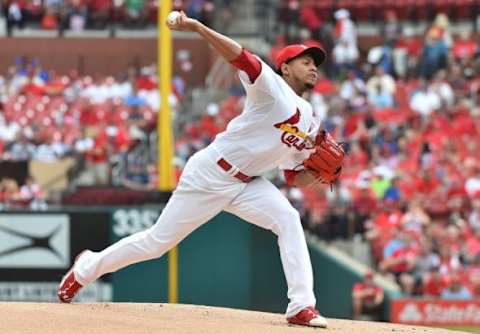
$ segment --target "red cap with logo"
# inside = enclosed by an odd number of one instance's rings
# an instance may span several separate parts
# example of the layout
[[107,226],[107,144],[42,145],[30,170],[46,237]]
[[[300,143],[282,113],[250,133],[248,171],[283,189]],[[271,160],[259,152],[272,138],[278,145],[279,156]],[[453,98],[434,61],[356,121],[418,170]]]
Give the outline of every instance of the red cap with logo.
[[305,45],[301,44],[294,44],[285,47],[280,51],[278,55],[275,63],[277,72],[280,73],[280,68],[283,63],[287,63],[291,60],[299,56],[304,54],[308,54],[312,56],[314,60],[317,67],[325,60],[326,54],[324,50],[318,47],[309,47]]

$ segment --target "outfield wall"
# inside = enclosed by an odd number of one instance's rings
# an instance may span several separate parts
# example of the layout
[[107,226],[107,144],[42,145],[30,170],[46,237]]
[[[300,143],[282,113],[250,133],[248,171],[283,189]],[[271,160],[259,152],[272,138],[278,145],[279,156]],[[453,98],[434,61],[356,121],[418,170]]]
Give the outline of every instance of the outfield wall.
[[[156,207],[88,210],[75,210],[34,213],[12,213],[0,215],[0,300],[55,300],[55,288],[63,273],[69,268],[76,254],[86,247],[97,251],[124,237],[149,227],[155,222],[161,208]],[[231,214],[222,213],[187,237],[178,247],[179,303],[200,304],[276,312],[284,312],[287,305],[287,288],[282,269],[275,234],[244,222]],[[137,264],[105,277],[82,294],[79,300],[86,301],[106,300],[144,302],[168,302],[168,256],[159,259]],[[344,318],[351,317],[351,289],[354,282],[361,278],[359,274],[314,243],[308,243],[314,270],[317,305],[325,316]]]

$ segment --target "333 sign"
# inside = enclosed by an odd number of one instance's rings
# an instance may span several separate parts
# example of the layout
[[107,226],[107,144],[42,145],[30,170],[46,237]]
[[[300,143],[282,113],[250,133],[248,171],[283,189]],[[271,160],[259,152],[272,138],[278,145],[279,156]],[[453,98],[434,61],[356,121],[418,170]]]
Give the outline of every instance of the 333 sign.
[[122,238],[129,235],[142,231],[152,226],[156,221],[160,214],[160,210],[148,209],[119,209],[114,212],[112,216],[113,222],[112,230],[115,237]]

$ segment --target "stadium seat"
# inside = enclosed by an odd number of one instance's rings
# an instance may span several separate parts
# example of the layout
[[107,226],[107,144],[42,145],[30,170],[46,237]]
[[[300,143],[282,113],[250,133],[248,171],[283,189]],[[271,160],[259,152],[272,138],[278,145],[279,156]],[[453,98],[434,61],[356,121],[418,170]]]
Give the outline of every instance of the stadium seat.
[[446,14],[449,18],[453,18],[455,19],[456,18],[452,16],[451,10],[452,0],[435,0],[434,2],[433,0],[432,6],[435,13],[442,13]]
[[417,21],[421,21],[430,20],[431,10],[430,5],[431,7],[430,1],[426,0],[417,0],[413,2],[412,19]]
[[475,4],[475,0],[454,0],[454,5],[452,10],[455,14],[454,15],[456,19],[468,19],[472,18],[476,15],[478,15],[478,11],[480,4],[476,3]]
[[414,4],[415,0],[406,0],[402,1],[396,1],[393,7],[397,16],[399,20],[406,20],[411,19],[412,15],[412,8],[414,8]]
[[371,4],[371,0],[359,0],[355,2],[354,12],[354,16],[356,20],[365,22],[370,20],[372,19]]
[[329,22],[333,20],[334,1],[332,0],[318,0],[320,1],[315,1],[315,9],[318,16],[319,17],[325,22]]

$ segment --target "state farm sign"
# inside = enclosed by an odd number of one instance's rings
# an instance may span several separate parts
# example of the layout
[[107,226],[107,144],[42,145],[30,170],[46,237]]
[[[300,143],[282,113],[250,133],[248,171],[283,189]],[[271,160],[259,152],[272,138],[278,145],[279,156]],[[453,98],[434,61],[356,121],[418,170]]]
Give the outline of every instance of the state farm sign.
[[408,324],[423,325],[480,325],[480,302],[468,301],[423,300],[402,299],[392,301],[391,308],[391,322]]

